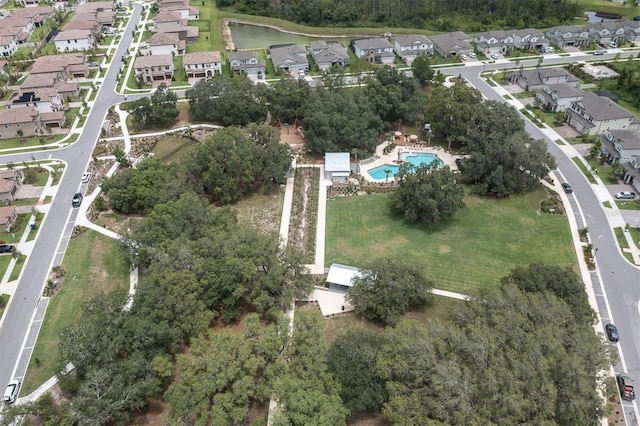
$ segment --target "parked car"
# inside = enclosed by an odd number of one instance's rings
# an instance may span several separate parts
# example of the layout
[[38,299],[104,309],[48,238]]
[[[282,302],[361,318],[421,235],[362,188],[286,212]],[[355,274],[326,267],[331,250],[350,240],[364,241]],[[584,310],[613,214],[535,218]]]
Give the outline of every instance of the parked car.
[[305,76],[305,71],[303,70],[299,70],[299,78],[304,78]]
[[595,55],[604,55],[605,51],[603,50],[597,50],[592,53]]
[[609,341],[614,342],[618,342],[619,340],[619,336],[618,331],[616,326],[612,324],[607,324],[605,327],[606,333],[609,340]]
[[632,384],[632,379],[625,374],[618,374],[616,378],[617,378],[617,382],[620,390],[621,398],[624,400],[630,401],[635,399],[635,395],[634,388]]
[[615,196],[616,199],[635,199],[636,195],[635,193],[627,191],[623,191],[616,193]]
[[612,42],[608,44],[610,45],[609,46],[610,48],[614,48],[614,49],[618,47],[617,43],[613,42]]
[[461,54],[460,57],[461,60],[466,60],[468,58],[466,54]]
[[10,404],[15,402],[17,398],[19,391],[21,382],[15,379],[10,381],[6,389],[4,394],[3,401],[6,404]]
[[89,172],[82,174],[81,182],[84,183],[89,183],[91,177],[91,173],[87,173]]
[[565,192],[565,193],[570,194],[573,192],[572,188],[567,182],[561,184],[562,187]]
[[491,56],[491,58],[493,58],[495,60],[499,59],[499,55],[495,53],[494,52]]
[[257,75],[257,79],[262,79],[263,77],[262,71],[260,70],[258,70]]
[[469,57],[473,59],[477,58],[476,57],[476,54],[472,52],[468,54]]
[[4,244],[0,245],[0,253],[8,253],[12,252],[14,246],[12,245],[7,244]]
[[80,206],[83,199],[83,197],[82,193],[75,193],[74,196],[72,200],[72,206],[74,207],[78,207]]

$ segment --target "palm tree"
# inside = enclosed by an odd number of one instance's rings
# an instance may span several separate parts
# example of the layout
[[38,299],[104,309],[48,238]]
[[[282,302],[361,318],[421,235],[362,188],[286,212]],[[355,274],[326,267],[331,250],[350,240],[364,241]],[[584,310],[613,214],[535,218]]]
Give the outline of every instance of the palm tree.
[[388,183],[388,177],[391,172],[391,170],[389,169],[385,169],[384,172],[386,175],[385,183]]

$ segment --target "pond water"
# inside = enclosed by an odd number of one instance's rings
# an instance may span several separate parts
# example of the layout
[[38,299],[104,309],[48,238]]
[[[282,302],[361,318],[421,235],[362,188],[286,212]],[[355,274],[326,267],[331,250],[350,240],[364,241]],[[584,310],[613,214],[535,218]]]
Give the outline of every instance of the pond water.
[[272,45],[294,43],[308,44],[312,41],[317,40],[322,40],[322,38],[311,37],[283,32],[272,28],[259,26],[236,23],[229,23],[229,27],[234,44],[238,50],[249,49],[262,49],[267,48]]
[[587,18],[589,23],[611,22],[616,21],[622,16],[620,16],[616,18],[597,16],[598,12],[594,11],[587,11],[586,10],[585,15]]

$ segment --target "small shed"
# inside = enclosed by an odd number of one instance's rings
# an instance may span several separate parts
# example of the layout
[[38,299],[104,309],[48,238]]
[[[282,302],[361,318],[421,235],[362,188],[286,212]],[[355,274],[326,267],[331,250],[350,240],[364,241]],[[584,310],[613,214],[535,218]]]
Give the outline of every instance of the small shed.
[[360,275],[360,270],[355,267],[335,263],[330,266],[326,280],[329,285],[330,290],[341,292],[345,292],[354,285],[355,281]]
[[325,179],[335,182],[342,183],[347,183],[350,175],[350,154],[347,152],[340,152],[338,153],[325,153]]

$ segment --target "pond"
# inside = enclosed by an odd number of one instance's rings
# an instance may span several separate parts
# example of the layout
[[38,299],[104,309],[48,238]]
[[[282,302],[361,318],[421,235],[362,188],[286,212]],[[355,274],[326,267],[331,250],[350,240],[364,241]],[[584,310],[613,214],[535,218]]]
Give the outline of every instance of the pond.
[[262,49],[267,48],[272,45],[292,43],[308,44],[315,40],[330,39],[332,38],[311,37],[283,32],[272,28],[259,26],[236,23],[229,23],[229,27],[234,44],[237,50],[250,49]]
[[585,15],[587,18],[589,23],[612,22],[619,20],[622,16],[621,15],[611,14],[593,11],[585,11]]

